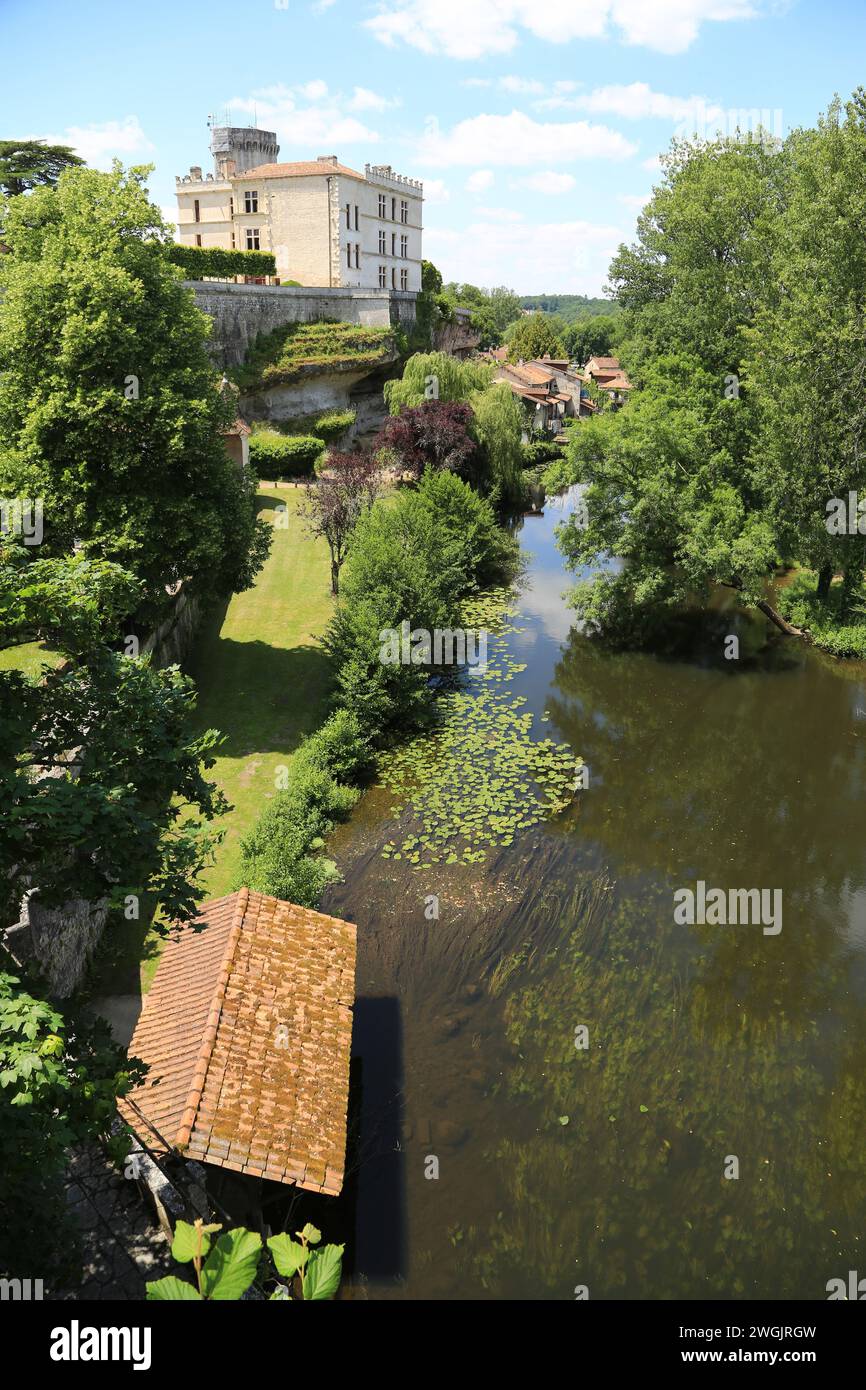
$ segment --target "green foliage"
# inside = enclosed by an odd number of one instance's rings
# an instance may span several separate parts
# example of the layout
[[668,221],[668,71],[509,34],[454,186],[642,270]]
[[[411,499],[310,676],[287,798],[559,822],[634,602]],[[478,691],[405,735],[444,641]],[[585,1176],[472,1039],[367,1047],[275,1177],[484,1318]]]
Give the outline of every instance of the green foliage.
[[370,327],[327,320],[289,324],[257,339],[241,367],[231,374],[242,389],[292,383],[308,372],[328,369],[334,371],[377,367],[397,355],[396,330],[386,327]]
[[539,466],[562,460],[562,448],[556,440],[537,440],[521,445],[522,468],[526,469],[535,469]]
[[514,323],[507,337],[508,357],[511,362],[535,360],[547,356],[560,359],[567,357],[566,349],[559,332],[559,325],[544,314],[536,313],[529,316],[523,316]]
[[621,317],[617,314],[601,314],[578,320],[572,323],[567,323],[561,336],[570,360],[584,365],[594,356],[606,356],[613,355],[621,328]]
[[259,477],[281,478],[311,475],[317,461],[326,447],[324,439],[305,435],[286,435],[271,429],[253,431],[250,437],[250,459]]
[[620,306],[617,301],[598,297],[594,298],[581,295],[559,294],[527,296],[520,301],[521,307],[557,316],[567,324],[575,324],[599,316],[616,316],[620,311]]
[[451,282],[444,287],[443,297],[450,310],[454,307],[469,308],[471,312],[471,325],[480,335],[480,347],[484,349],[501,345],[507,328],[520,316],[520,300],[513,292],[505,287],[496,287],[490,290],[480,288],[467,283]]
[[205,278],[215,278],[232,279],[237,276],[266,277],[276,275],[276,265],[273,253],[260,251],[233,250],[216,247],[199,247],[170,243],[167,249],[168,259],[183,270],[185,278],[189,280],[201,280]]
[[[127,1061],[124,1050],[112,1043],[107,1024],[90,1022],[74,1013],[65,1019],[53,1005],[30,994],[19,977],[0,972],[0,1163],[3,1179],[0,1201],[0,1271],[12,1277],[45,1276],[68,1277],[75,1251],[76,1233],[62,1186],[70,1145],[107,1137],[116,1113],[116,1099],[143,1077],[142,1068]],[[115,1156],[121,1158],[127,1143],[122,1137],[110,1142]]]
[[235,413],[233,403],[222,394],[206,348],[209,325],[166,257],[162,217],[146,196],[144,169],[123,173],[119,165],[110,173],[68,168],[55,188],[44,187],[11,201],[4,237],[14,252],[0,259],[0,491],[4,497],[44,497],[44,554],[68,554],[77,546],[85,557],[117,562],[145,583],[145,615],[150,622],[168,606],[166,587],[184,581],[190,592],[223,593],[249,586],[265,555],[267,531],[256,519],[251,486],[229,459],[221,434]]
[[356,411],[350,408],[341,411],[337,410],[321,413],[314,421],[313,432],[328,443],[336,442],[354,423],[356,418]]
[[391,415],[397,415],[404,406],[413,407],[421,405],[429,396],[428,380],[434,377],[437,384],[436,395],[440,401],[468,402],[472,392],[482,390],[491,383],[493,370],[490,364],[469,360],[463,361],[443,353],[417,353],[407,360],[401,379],[393,379],[385,383],[384,396]]
[[292,1241],[285,1233],[268,1239],[268,1246],[279,1274],[290,1281],[300,1274],[303,1301],[320,1301],[333,1299],[338,1289],[341,1277],[344,1245],[326,1245],[320,1248],[321,1233],[309,1223],[297,1234],[300,1243]]
[[866,659],[866,592],[861,581],[858,592],[850,597],[841,582],[832,584],[823,600],[817,593],[818,575],[813,571],[802,571],[781,592],[778,602],[779,611],[796,627],[807,631],[815,645],[839,657],[855,657],[861,660]]
[[294,755],[283,783],[243,844],[239,884],[307,907],[316,907],[323,888],[336,877],[335,865],[321,854],[327,834],[350,813],[360,794],[351,783],[361,778],[370,761],[369,743],[358,717],[346,710],[338,710]]
[[380,661],[383,629],[399,630],[403,621],[428,631],[459,627],[462,601],[486,584],[512,577],[516,564],[516,544],[498,527],[492,507],[455,474],[426,472],[417,490],[402,490],[391,504],[377,503],[360,518],[341,580],[342,601],[329,630],[327,644],[336,665],[339,700],[378,741],[394,726],[405,728],[423,719],[430,709],[429,671],[417,665],[388,664]]
[[[265,1257],[260,1234],[241,1227],[229,1229],[212,1242],[211,1236],[222,1229],[219,1224],[206,1225],[198,1218],[193,1226],[181,1220],[177,1224],[172,1246],[172,1255],[181,1264],[192,1264],[196,1281],[194,1285],[174,1275],[147,1283],[146,1296],[149,1301],[236,1301],[242,1299],[262,1270],[266,1281],[274,1279],[272,1273],[266,1271]],[[302,1301],[321,1301],[333,1299],[340,1285],[344,1245],[320,1245],[321,1233],[309,1223],[297,1235],[297,1243],[284,1233],[268,1239],[267,1245],[277,1274],[288,1281],[288,1286],[277,1285],[270,1301],[284,1301],[291,1298],[294,1279],[299,1276]]]
[[493,502],[506,506],[518,504],[522,496],[522,481],[523,453],[521,439],[524,426],[523,414],[518,400],[507,384],[499,383],[471,395],[469,401],[474,413],[474,430],[486,460],[487,485]]
[[65,169],[83,165],[84,161],[69,147],[64,145],[49,145],[43,140],[24,141],[4,140],[0,142],[0,194],[10,197],[21,195],[38,186],[53,186]]

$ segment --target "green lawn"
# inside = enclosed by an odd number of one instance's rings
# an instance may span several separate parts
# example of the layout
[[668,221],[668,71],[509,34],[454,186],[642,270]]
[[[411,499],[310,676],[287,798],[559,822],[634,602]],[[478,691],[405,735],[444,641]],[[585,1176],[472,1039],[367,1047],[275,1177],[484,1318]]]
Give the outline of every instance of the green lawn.
[[32,677],[40,674],[43,665],[56,666],[63,660],[62,655],[53,650],[43,642],[31,642],[0,650],[0,670],[20,670]]
[[272,551],[253,589],[233,596],[229,605],[206,618],[186,666],[198,686],[197,727],[216,727],[227,738],[212,774],[234,807],[222,823],[226,831],[216,862],[202,878],[206,897],[220,896],[231,890],[240,864],[240,841],[274,793],[276,767],[288,763],[300,740],[324,721],[328,688],[328,668],[318,640],[332,615],[327,545],[309,537],[297,512],[304,491],[293,488],[271,488],[264,484],[259,488],[260,514],[273,524],[278,503],[288,506],[288,527],[274,526]]
[[[332,614],[328,552],[325,542],[311,539],[297,513],[304,490],[259,485],[260,515],[274,524],[278,504],[288,507],[288,526],[274,527],[271,553],[253,589],[237,595],[205,617],[186,665],[198,688],[196,728],[217,728],[227,739],[209,777],[218,782],[234,809],[219,823],[226,832],[214,864],[201,876],[202,900],[231,892],[240,862],[240,843],[273,793],[276,766],[287,763],[302,738],[325,720],[328,674],[325,658],[318,641]],[[151,929],[151,911],[144,904],[140,922],[117,921],[105,937],[89,980],[94,994],[122,994],[149,989],[162,950],[162,938]]]

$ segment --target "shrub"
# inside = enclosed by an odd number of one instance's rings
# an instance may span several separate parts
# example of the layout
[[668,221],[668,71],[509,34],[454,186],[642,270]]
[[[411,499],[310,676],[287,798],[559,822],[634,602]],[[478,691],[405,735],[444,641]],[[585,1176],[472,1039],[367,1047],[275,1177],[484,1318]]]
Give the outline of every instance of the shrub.
[[262,476],[287,477],[306,476],[313,472],[316,461],[326,448],[324,440],[315,436],[288,436],[267,428],[254,430],[250,437],[250,458],[256,473]]
[[168,259],[183,269],[186,279],[200,280],[206,277],[217,278],[232,278],[236,276],[274,276],[277,270],[273,253],[258,251],[231,250],[215,247],[196,247],[171,243],[167,249]]
[[514,576],[518,546],[497,525],[491,505],[455,475],[427,470],[417,490],[404,490],[386,504],[379,502],[360,517],[341,577],[341,602],[325,641],[336,667],[339,698],[370,736],[380,740],[395,723],[403,729],[423,720],[430,706],[429,668],[388,664],[380,660],[383,629],[399,630],[403,621],[428,631],[459,627],[462,601],[482,585]]
[[324,887],[338,875],[334,863],[321,854],[325,838],[337,821],[345,819],[361,794],[347,781],[359,778],[370,763],[369,744],[357,719],[349,712],[341,709],[299,747],[290,765],[287,788],[278,792],[242,845],[240,883],[256,891],[265,893],[308,907],[316,907]]
[[357,412],[353,409],[346,409],[341,411],[337,410],[324,413],[316,418],[314,422],[314,432],[328,443],[336,441],[354,424]]
[[534,469],[541,465],[545,465],[562,457],[562,449],[561,444],[553,440],[540,440],[524,444],[521,449],[524,469]]
[[833,583],[826,598],[822,600],[817,594],[817,574],[807,570],[797,574],[779,594],[778,607],[783,616],[796,627],[808,629],[815,645],[839,657],[854,657],[866,660],[866,597],[861,588],[851,604],[851,611],[843,617],[840,612],[843,596],[842,583]]

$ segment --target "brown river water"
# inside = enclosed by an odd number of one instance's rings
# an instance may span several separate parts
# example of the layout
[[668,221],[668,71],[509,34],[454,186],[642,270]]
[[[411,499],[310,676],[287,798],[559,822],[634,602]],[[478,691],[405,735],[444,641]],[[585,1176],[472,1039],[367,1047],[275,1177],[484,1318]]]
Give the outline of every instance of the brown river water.
[[[510,687],[544,723],[533,735],[568,742],[589,768],[589,784],[558,817],[523,832],[481,864],[441,866],[419,873],[379,853],[396,832],[390,793],[373,787],[329,844],[345,880],[328,890],[321,909],[357,922],[359,952],[353,1053],[356,1108],[346,1202],[349,1297],[455,1299],[694,1298],[825,1299],[827,1281],[866,1270],[866,665],[836,662],[730,608],[694,615],[678,656],[609,653],[578,633],[563,595],[572,581],[555,546],[555,528],[573,502],[566,496],[519,526],[528,568],[509,651],[525,667]],[[709,888],[782,890],[782,930],[768,935],[759,923],[690,926],[675,921],[673,892],[703,880]],[[726,633],[740,635],[740,660],[722,656]],[[429,894],[439,896],[439,920],[424,916]]]

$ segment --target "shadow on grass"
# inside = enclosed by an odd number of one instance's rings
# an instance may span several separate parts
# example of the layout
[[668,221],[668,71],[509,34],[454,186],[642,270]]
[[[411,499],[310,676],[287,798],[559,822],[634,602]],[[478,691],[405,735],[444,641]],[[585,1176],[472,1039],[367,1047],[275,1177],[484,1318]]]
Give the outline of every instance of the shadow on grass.
[[290,752],[322,721],[331,684],[331,667],[326,652],[311,644],[285,650],[260,641],[244,642],[224,638],[200,648],[188,669],[198,688],[198,702],[194,720],[196,728],[217,727],[226,739],[218,753],[218,757],[245,757],[255,753]]

